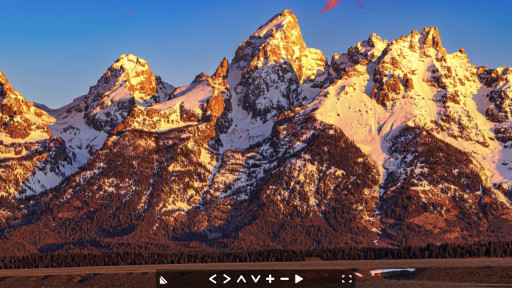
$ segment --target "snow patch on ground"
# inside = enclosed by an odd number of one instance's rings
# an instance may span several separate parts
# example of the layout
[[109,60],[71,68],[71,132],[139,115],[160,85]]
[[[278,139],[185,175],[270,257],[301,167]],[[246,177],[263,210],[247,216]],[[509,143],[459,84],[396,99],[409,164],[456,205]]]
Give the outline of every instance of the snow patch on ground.
[[371,270],[370,272],[372,276],[378,275],[379,274],[383,274],[393,272],[399,272],[404,271],[413,272],[417,269],[413,268],[396,268],[392,269],[383,269]]

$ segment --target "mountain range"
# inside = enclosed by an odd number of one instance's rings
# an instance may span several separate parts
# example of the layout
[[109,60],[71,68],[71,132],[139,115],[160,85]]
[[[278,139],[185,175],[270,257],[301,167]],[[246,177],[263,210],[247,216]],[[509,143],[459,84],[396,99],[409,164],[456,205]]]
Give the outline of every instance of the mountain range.
[[400,247],[433,243],[512,239],[512,87],[512,69],[503,67],[494,69],[472,65],[463,49],[450,54],[443,48],[438,28],[429,27],[388,42],[375,34],[328,60],[320,50],[306,47],[296,18],[291,11],[287,10],[271,18],[239,45],[231,62],[224,58],[211,76],[201,72],[188,86],[175,87],[154,75],[146,61],[131,54],[122,55],[86,94],[59,109],[29,102],[10,85],[4,74],[0,71],[0,218],[1,256],[61,251],[126,249],[155,250],[199,248],[229,249],[266,248],[310,248],[343,246]]

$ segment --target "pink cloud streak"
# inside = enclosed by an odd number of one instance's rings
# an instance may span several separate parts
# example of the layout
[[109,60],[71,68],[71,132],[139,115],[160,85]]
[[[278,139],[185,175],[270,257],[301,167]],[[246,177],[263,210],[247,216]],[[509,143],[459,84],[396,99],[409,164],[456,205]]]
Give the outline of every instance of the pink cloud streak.
[[329,10],[333,9],[339,2],[341,0],[329,0],[326,4],[324,8],[320,14],[322,14],[328,11]]

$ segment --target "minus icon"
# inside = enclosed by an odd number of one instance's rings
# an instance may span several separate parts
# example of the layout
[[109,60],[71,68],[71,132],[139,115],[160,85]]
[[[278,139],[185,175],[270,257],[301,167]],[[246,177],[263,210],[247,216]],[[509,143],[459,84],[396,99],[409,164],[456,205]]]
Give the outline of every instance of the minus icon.
[[283,281],[289,281],[289,277],[281,277],[280,280]]

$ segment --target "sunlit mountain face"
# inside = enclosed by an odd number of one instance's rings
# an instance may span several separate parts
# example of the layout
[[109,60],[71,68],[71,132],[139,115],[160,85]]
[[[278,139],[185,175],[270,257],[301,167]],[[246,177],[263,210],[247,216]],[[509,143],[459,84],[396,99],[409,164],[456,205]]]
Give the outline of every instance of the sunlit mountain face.
[[450,55],[443,46],[438,28],[429,27],[390,42],[372,34],[343,53],[327,58],[322,51],[307,47],[302,37],[297,19],[291,11],[286,10],[271,18],[239,45],[231,61],[223,58],[212,76],[200,72],[187,86],[175,87],[154,75],[146,61],[134,55],[120,55],[87,94],[56,110],[25,100],[0,71],[0,253],[4,255],[83,250],[99,251],[114,248],[159,249],[201,247],[222,248],[311,248],[350,245],[377,247],[420,245],[430,243],[509,239],[512,235],[512,175],[511,124],[512,70],[508,68],[489,69],[472,65],[463,48]]

